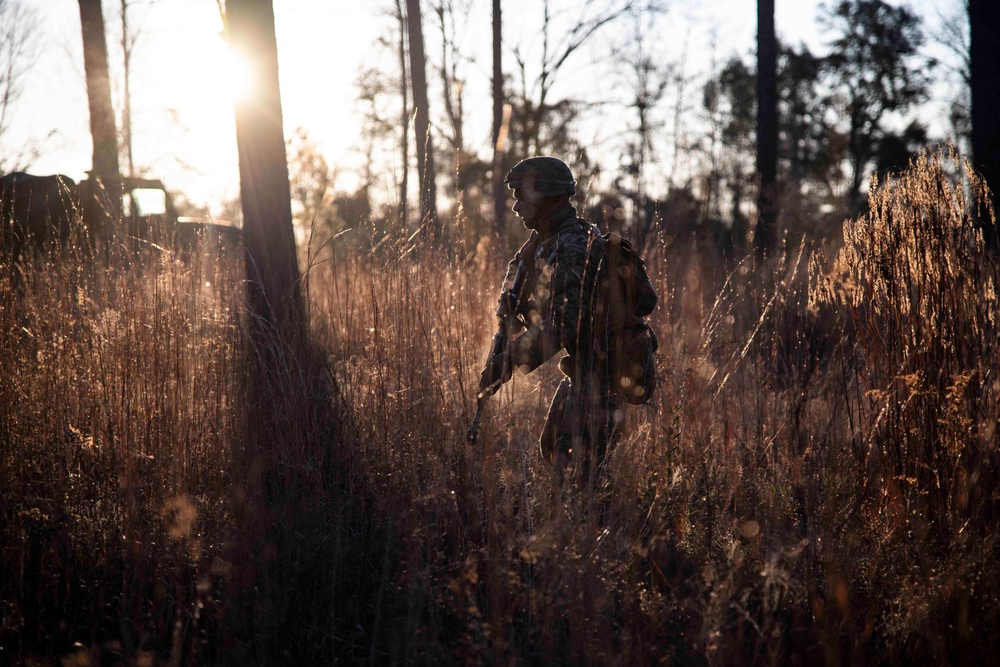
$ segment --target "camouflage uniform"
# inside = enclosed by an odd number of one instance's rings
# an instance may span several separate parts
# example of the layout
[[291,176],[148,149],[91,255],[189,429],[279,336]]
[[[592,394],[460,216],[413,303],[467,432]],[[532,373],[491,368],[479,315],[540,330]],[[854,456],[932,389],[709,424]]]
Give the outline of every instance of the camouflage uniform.
[[576,210],[569,204],[547,217],[538,227],[538,237],[527,242],[509,264],[503,286],[508,290],[521,257],[527,258],[530,271],[525,288],[529,301],[524,310],[528,329],[513,341],[511,352],[514,363],[527,373],[564,348],[569,355],[560,360],[560,368],[565,375],[552,400],[539,442],[540,454],[560,471],[576,451],[581,456],[583,476],[587,476],[591,468],[600,466],[618,432],[621,410],[619,399],[611,389],[610,375],[600,323],[593,318],[598,306],[605,243],[596,227],[576,216]]

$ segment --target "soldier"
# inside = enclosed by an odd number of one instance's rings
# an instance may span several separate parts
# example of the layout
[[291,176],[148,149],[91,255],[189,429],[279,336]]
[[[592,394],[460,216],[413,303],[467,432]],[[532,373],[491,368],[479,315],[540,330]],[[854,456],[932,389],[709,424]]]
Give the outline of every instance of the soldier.
[[[506,176],[505,182],[513,191],[513,210],[532,233],[508,266],[497,314],[518,316],[526,329],[490,359],[480,378],[481,396],[492,392],[509,379],[515,366],[527,374],[563,349],[568,353],[558,364],[565,376],[553,397],[539,441],[540,455],[554,465],[560,480],[568,462],[579,461],[582,479],[588,479],[592,468],[599,468],[617,434],[622,406],[612,389],[603,329],[595,315],[601,297],[600,278],[606,243],[595,226],[579,218],[569,198],[577,192],[572,172],[565,163],[553,157],[532,157],[518,163]],[[520,295],[511,292],[517,267],[523,263],[527,268],[527,277]]]

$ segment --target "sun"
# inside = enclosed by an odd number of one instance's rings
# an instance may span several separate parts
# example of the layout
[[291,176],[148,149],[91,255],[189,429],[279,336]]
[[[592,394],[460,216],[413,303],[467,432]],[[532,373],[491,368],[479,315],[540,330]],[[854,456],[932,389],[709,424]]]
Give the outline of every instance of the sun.
[[184,12],[172,3],[157,3],[149,23],[161,25],[162,29],[151,34],[142,52],[147,57],[141,86],[135,86],[137,104],[132,107],[149,110],[138,116],[140,131],[136,133],[136,150],[143,168],[194,202],[217,202],[229,197],[238,186],[237,149],[235,135],[235,106],[252,93],[250,70],[227,43],[222,34],[223,26],[218,14],[205,10],[196,16]]
[[174,45],[170,50],[170,63],[166,69],[176,89],[172,94],[176,104],[196,101],[198,105],[210,106],[224,105],[230,109],[247,95],[251,87],[250,69],[236,51],[230,47],[221,33],[206,29],[191,33],[183,46]]
[[212,76],[218,83],[221,93],[234,105],[244,100],[252,88],[250,69],[245,60],[239,56],[237,52],[226,43],[221,36],[213,44],[211,61],[214,70]]

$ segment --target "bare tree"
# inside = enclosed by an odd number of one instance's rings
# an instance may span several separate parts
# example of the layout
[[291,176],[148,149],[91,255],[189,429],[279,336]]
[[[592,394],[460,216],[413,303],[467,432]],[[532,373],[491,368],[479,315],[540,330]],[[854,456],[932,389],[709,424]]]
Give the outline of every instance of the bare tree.
[[948,105],[948,115],[951,136],[963,153],[971,153],[971,136],[972,132],[971,111],[971,54],[969,8],[966,2],[962,2],[960,6],[954,6],[949,12],[938,11],[937,15],[941,28],[929,34],[930,39],[937,45],[949,53],[954,60],[950,62],[946,59],[942,61],[947,77],[954,87]]
[[419,197],[421,216],[421,224],[427,227],[431,237],[436,239],[439,235],[439,221],[437,220],[434,151],[430,130],[425,55],[420,0],[406,0],[411,80],[414,109],[414,124],[417,153],[417,162]]
[[778,145],[777,43],[774,19],[774,0],[758,0],[757,7],[758,24],[757,41],[757,152],[756,166],[759,180],[758,205],[758,219],[754,236],[754,247],[758,257],[773,253],[777,239],[778,198],[777,185]]
[[158,4],[160,0],[120,0],[117,16],[119,21],[117,47],[120,58],[121,74],[120,88],[114,91],[118,94],[116,100],[119,104],[120,156],[126,174],[131,175],[136,172],[133,147],[133,100],[132,89],[134,56],[142,38],[143,32],[141,25],[145,15],[140,12],[138,21],[133,21],[134,11],[137,7],[147,9],[152,6]]
[[[521,45],[514,47],[513,53],[520,76],[521,89],[520,94],[518,152],[522,155],[533,155],[550,147],[542,134],[543,129],[550,128],[551,117],[566,106],[566,101],[551,102],[552,87],[557,81],[559,72],[571,58],[603,28],[625,14],[636,10],[638,3],[631,0],[614,0],[607,2],[588,0],[570,10],[554,11],[550,0],[542,0],[541,53],[539,58],[530,58]],[[564,11],[572,11],[576,17],[565,31],[557,31],[556,25]],[[529,73],[537,70],[537,76],[532,79]]]
[[37,12],[18,0],[0,0],[0,140],[4,145],[4,152],[0,156],[0,173],[22,168],[36,156],[27,148],[18,155],[11,152],[11,143],[5,137],[18,102],[24,91],[24,86],[38,55],[39,22]]
[[282,112],[279,88],[277,51],[272,0],[229,0],[226,4],[229,41],[248,67],[254,87],[237,103],[235,113],[243,215],[249,304],[268,343],[261,349],[270,347],[275,330],[285,342],[305,341],[305,311],[300,287],[291,211],[289,176],[282,125]]
[[[122,187],[118,153],[117,132],[111,97],[107,50],[105,38],[105,27],[100,0],[79,0],[91,129],[93,144],[92,174],[98,183],[102,210],[91,215],[104,215],[112,221],[121,220]],[[91,223],[98,223],[92,218]]]
[[439,72],[442,86],[442,94],[446,123],[438,134],[443,137],[445,144],[441,153],[442,161],[449,160],[448,170],[453,204],[452,220],[467,222],[468,218],[463,213],[475,207],[475,199],[469,190],[469,178],[473,170],[477,171],[481,163],[466,150],[464,126],[465,120],[464,106],[465,94],[464,65],[470,61],[463,49],[466,45],[462,39],[467,30],[467,18],[470,7],[470,0],[437,0],[431,7],[437,19],[441,39]]
[[129,0],[121,0],[120,15],[121,26],[122,72],[123,83],[122,104],[122,147],[128,174],[134,174],[134,165],[132,149],[131,86],[130,88],[132,56],[135,39],[134,35],[130,34],[128,20],[128,14]]
[[691,151],[695,144],[685,122],[691,111],[690,91],[695,79],[688,66],[691,51],[690,47],[693,19],[689,14],[686,18],[686,28],[678,59],[674,67],[674,75],[672,79],[674,90],[672,124],[671,162],[668,182],[671,188],[685,188],[685,184],[690,178]]
[[468,6],[461,6],[456,10],[454,0],[440,0],[432,8],[437,17],[441,35],[441,64],[440,71],[445,112],[451,132],[446,137],[454,154],[455,170],[459,171],[462,167],[465,155],[464,130],[463,80],[459,72],[459,64],[463,59],[458,42],[459,28],[456,22],[456,16],[468,14]]
[[631,132],[632,137],[626,147],[626,158],[625,171],[631,178],[632,188],[624,193],[633,201],[632,226],[632,240],[640,251],[644,248],[653,222],[652,210],[647,206],[646,183],[646,169],[653,156],[653,138],[662,125],[654,119],[654,111],[663,99],[672,75],[671,68],[663,65],[649,51],[649,37],[650,27],[643,24],[641,16],[637,16],[632,35],[628,42],[629,46],[616,50],[615,56],[625,69],[624,74],[630,95],[629,108],[635,115],[635,125]]
[[399,30],[398,51],[401,101],[400,120],[401,136],[400,140],[401,152],[401,174],[399,186],[399,197],[398,210],[399,222],[404,229],[408,224],[409,213],[408,208],[409,142],[409,129],[410,109],[408,93],[409,89],[409,72],[407,64],[407,29],[406,14],[401,0],[395,0],[395,17],[397,21]]
[[394,147],[397,127],[386,108],[386,100],[393,97],[395,92],[391,75],[386,71],[377,67],[370,67],[361,69],[355,81],[355,87],[358,91],[357,102],[361,109],[362,124],[359,149],[364,157],[364,164],[361,176],[360,192],[370,203],[370,189],[375,179],[375,155],[378,147],[388,143]]
[[492,86],[493,108],[492,141],[494,150],[492,174],[492,188],[494,204],[494,233],[501,238],[505,230],[506,200],[506,189],[503,179],[504,156],[507,148],[507,133],[509,128],[510,106],[506,105],[507,119],[505,124],[504,117],[505,105],[502,60],[502,15],[501,0],[492,0]]
[[140,13],[138,21],[133,22],[132,16],[134,8],[141,7],[148,8],[160,4],[161,0],[120,0],[119,16],[120,26],[119,46],[121,59],[121,72],[120,127],[121,135],[120,148],[121,156],[128,174],[135,174],[135,163],[133,149],[133,126],[132,87],[134,55],[143,35],[142,22],[146,15]]
[[295,132],[288,145],[290,188],[292,200],[297,206],[297,214],[293,214],[296,223],[303,229],[308,230],[311,241],[316,228],[325,233],[323,238],[317,239],[320,244],[324,243],[329,236],[341,231],[337,226],[331,201],[334,187],[338,177],[338,169],[329,165],[317,146],[311,139],[305,129],[300,127]]
[[[972,143],[973,161],[976,167],[983,175],[996,203],[996,194],[1000,189],[1000,130],[996,121],[1000,115],[1000,75],[996,66],[1000,60],[1000,15],[993,3],[982,0],[969,0],[968,6],[971,31],[971,48],[970,52],[972,104]],[[996,229],[987,229],[987,241],[994,250],[997,246]]]

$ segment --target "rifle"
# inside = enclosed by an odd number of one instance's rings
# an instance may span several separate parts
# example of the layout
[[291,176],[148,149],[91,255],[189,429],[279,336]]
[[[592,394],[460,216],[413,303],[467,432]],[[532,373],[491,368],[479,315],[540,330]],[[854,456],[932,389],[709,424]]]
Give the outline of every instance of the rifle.
[[[493,358],[505,350],[508,344],[510,337],[518,331],[522,325],[518,318],[519,312],[523,305],[523,294],[529,271],[528,266],[522,253],[508,294],[512,297],[509,307],[500,306],[497,311],[499,322],[498,331],[494,336],[484,370],[488,368]],[[497,381],[482,390],[477,395],[477,404],[472,423],[466,435],[471,445],[476,443],[480,419],[486,400],[501,388],[502,381]],[[529,241],[534,241],[538,234],[533,230]],[[527,246],[534,248],[534,242]]]

